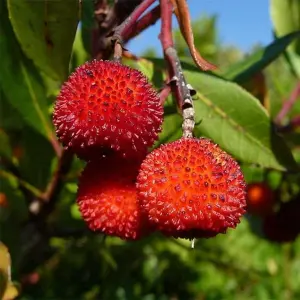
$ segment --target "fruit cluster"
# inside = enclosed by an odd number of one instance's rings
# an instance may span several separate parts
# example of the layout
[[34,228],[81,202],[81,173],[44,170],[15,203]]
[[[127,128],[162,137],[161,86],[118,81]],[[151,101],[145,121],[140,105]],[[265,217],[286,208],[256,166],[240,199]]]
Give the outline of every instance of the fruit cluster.
[[158,138],[163,120],[163,108],[157,93],[143,74],[136,70],[115,62],[94,60],[79,67],[63,86],[56,102],[53,119],[58,137],[65,147],[76,154],[80,158],[86,160],[87,164],[79,180],[77,202],[83,218],[87,223],[90,229],[129,240],[136,240],[157,230],[168,236],[184,238],[212,237],[220,233],[226,232],[227,228],[235,228],[245,211],[246,202],[245,183],[239,166],[235,160],[208,139],[184,138],[162,146],[147,154],[148,150]]
[[287,202],[280,203],[280,198],[279,191],[274,192],[266,182],[254,182],[247,185],[247,195],[246,199],[247,203],[247,212],[252,215],[256,216],[256,220],[260,220],[262,229],[263,237],[271,241],[279,243],[290,242],[296,239],[296,238],[300,233],[300,224],[298,221],[300,218],[300,201],[299,196]]

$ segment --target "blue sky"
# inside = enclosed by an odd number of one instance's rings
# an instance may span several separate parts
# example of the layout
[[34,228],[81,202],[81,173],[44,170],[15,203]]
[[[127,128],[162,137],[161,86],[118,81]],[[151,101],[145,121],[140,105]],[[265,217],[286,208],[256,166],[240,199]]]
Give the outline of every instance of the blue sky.
[[[218,17],[217,27],[218,27],[220,41],[225,45],[232,45],[237,46],[241,49],[246,52],[250,50],[252,46],[258,43],[265,45],[272,41],[272,26],[269,13],[269,0],[188,0],[192,18],[195,19],[203,14],[212,15],[217,15]],[[161,53],[159,41],[157,37],[159,33],[160,22],[155,23],[157,24],[148,29],[129,44],[127,48],[134,53],[139,54],[149,46],[154,47]],[[177,28],[177,22],[173,23]]]

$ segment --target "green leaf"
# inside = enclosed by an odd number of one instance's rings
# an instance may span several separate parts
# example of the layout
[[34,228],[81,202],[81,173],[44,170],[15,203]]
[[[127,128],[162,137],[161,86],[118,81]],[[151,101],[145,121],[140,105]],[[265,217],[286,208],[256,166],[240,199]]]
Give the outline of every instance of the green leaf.
[[2,156],[9,160],[10,161],[12,157],[12,152],[8,135],[1,129],[0,130],[0,146],[1,144],[0,151],[0,156]]
[[258,164],[265,167],[281,170],[296,169],[296,164],[289,149],[284,142],[282,138],[277,135],[273,129],[271,121],[265,109],[260,105],[259,101],[236,84],[224,80],[210,75],[198,72],[185,72],[188,81],[197,91],[198,100],[194,102],[195,106],[196,116],[203,121],[195,127],[196,136],[207,136],[238,159],[244,162]]
[[155,73],[154,66],[154,65],[151,61],[143,59],[140,59],[137,64],[137,68],[150,80],[152,80]]
[[1,300],[3,296],[7,285],[10,280],[10,272],[11,262],[9,253],[7,248],[4,244],[0,242],[0,298]]
[[[289,33],[300,30],[300,0],[270,0],[270,11],[271,17],[275,31],[276,35],[280,37]],[[289,48],[296,52],[300,55],[300,39],[293,42]]]
[[27,180],[30,183],[39,188],[44,189],[51,178],[52,171],[54,162],[56,158],[54,150],[49,141],[42,136],[38,134],[29,127],[25,126],[20,137],[20,147],[23,149],[24,153],[19,160],[19,169],[23,179]]
[[34,1],[7,0],[8,5],[9,15],[14,31],[23,50],[28,57],[33,60],[36,65],[47,74],[55,79],[63,81],[67,78],[69,71],[69,64],[72,47],[76,31],[79,17],[79,0],[59,1],[50,1],[46,0]]
[[[26,123],[40,133],[49,139],[53,138],[52,126],[48,115],[48,111],[45,90],[41,79],[37,71],[33,65],[23,54],[14,36],[11,26],[7,17],[3,14],[0,21],[0,37],[1,59],[2,61],[0,65],[0,84],[6,99],[20,114]],[[3,3],[1,3],[2,9],[3,7]]]
[[6,98],[2,89],[1,88],[1,81],[0,83],[0,127],[4,129],[4,130],[8,132],[21,130],[22,128],[23,122],[17,110],[10,104]]
[[95,27],[94,9],[94,5],[93,1],[87,0],[83,0],[82,2],[82,6],[81,27],[81,37],[84,47],[87,52],[91,54],[92,52],[92,36],[93,30]]
[[83,46],[82,40],[81,37],[81,33],[82,29],[78,29],[76,33],[76,34],[73,46],[71,62],[71,70],[72,72],[79,66],[83,64],[90,59],[90,57]]
[[179,114],[175,113],[174,114],[166,115],[164,117],[163,127],[162,131],[159,136],[159,141],[154,145],[157,146],[161,144],[173,141],[181,137],[182,133],[181,125],[182,123],[182,118]]
[[238,83],[242,83],[248,80],[255,74],[263,69],[282,54],[290,43],[296,39],[300,37],[300,31],[297,31],[277,39],[272,43],[266,47],[259,50],[250,55],[242,61],[237,63],[230,67],[231,68],[221,75],[227,79],[232,80]]
[[[275,34],[280,37],[291,32],[300,30],[300,0],[271,0],[270,7],[270,12],[273,23]],[[287,60],[296,76],[300,79],[300,38],[291,43],[286,54]]]

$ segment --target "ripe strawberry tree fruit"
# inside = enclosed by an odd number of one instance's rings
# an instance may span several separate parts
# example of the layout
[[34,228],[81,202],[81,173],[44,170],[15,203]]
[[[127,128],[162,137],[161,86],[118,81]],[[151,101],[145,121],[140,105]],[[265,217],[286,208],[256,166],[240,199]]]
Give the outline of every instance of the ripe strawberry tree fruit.
[[246,199],[244,178],[237,162],[210,140],[203,138],[181,138],[181,139],[162,146],[149,154],[142,163],[137,180],[138,195],[141,207],[147,216],[150,223],[157,229],[170,236],[186,238],[211,237],[219,233],[224,233],[227,228],[235,228],[240,221],[240,217],[245,213]]
[[134,162],[115,159],[117,158],[104,158],[100,160],[89,162],[85,168],[79,180],[77,199],[78,206],[83,218],[91,230],[103,233],[109,235],[119,237],[126,240],[136,240],[148,234],[151,230],[146,221],[139,208],[137,198],[137,191],[135,185],[136,178],[138,171],[138,164]]
[[275,195],[273,191],[266,183],[262,182],[256,182],[247,185],[247,211],[253,215],[264,216],[272,213],[272,211],[275,201]]
[[161,129],[163,110],[157,93],[141,72],[116,62],[94,60],[79,66],[64,84],[57,98],[54,111],[53,122],[56,128],[57,135],[65,147],[71,150],[81,158],[88,161],[97,158],[102,154],[107,154],[111,152],[116,152],[125,157],[145,156],[148,148],[152,146]]

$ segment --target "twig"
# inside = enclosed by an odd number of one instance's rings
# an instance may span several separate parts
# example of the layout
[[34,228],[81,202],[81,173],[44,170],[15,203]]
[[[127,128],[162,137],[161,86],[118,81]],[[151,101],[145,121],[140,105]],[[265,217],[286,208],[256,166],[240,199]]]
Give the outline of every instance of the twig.
[[122,57],[123,49],[121,44],[117,42],[115,42],[114,47],[114,54],[113,59],[116,63],[117,62],[121,63],[122,61]]
[[8,172],[4,170],[0,170],[0,176],[4,178],[13,179],[17,181],[19,185],[28,191],[34,196],[40,199],[43,199],[43,195],[42,191],[41,191],[29,183],[11,173]]
[[155,7],[150,11],[138,20],[131,29],[132,29],[130,34],[124,39],[124,43],[126,43],[131,39],[135,37],[141,33],[143,31],[150,26],[155,24],[160,17],[160,6],[158,5]]
[[53,175],[51,180],[48,185],[45,191],[40,198],[32,202],[30,206],[30,212],[35,215],[40,215],[38,216],[42,218],[49,214],[53,209],[58,195],[62,187],[62,182],[64,177],[68,172],[71,166],[72,161],[73,157],[73,154],[69,152],[64,150],[60,158],[59,159],[58,164],[56,170]]
[[168,0],[160,0],[161,12],[161,17],[162,21],[161,26],[161,33],[160,37],[165,57],[169,65],[169,76],[171,79],[171,87],[177,101],[178,106],[182,112],[183,120],[182,128],[183,130],[183,137],[192,137],[195,123],[193,101],[191,97],[189,86],[186,82],[181,65],[180,61],[174,46],[172,35],[172,3]]
[[164,103],[169,95],[171,91],[171,88],[169,84],[165,84],[161,90],[160,91],[159,95],[160,99],[160,103],[163,104],[164,104]]
[[291,94],[288,100],[284,102],[282,108],[278,114],[275,120],[277,124],[281,124],[284,118],[292,108],[295,103],[300,95],[300,82],[299,82],[294,89]]
[[[125,40],[132,34],[133,30],[135,24],[139,18],[145,11],[148,8],[157,0],[144,0],[141,4],[137,6],[134,10],[125,20],[125,21],[116,28],[114,33],[112,37],[112,40],[114,44],[114,60],[120,62],[122,58],[122,50],[124,43]],[[119,44],[119,46],[116,45]]]
[[50,139],[50,143],[51,143],[53,148],[55,152],[57,157],[60,157],[62,154],[62,148],[57,139],[55,135],[53,134]]

